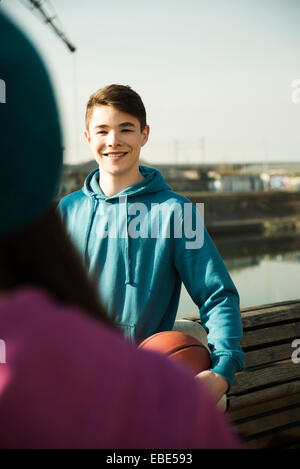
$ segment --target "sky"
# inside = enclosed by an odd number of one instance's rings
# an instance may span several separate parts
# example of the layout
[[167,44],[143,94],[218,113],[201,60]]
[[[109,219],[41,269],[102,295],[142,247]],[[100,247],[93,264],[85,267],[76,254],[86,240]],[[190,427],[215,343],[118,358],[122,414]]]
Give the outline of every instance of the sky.
[[300,0],[151,0],[115,0],[111,2],[102,0],[52,0],[43,4],[50,12],[54,11],[68,39],[76,48],[76,53],[70,53],[64,43],[19,0],[1,0],[0,6],[29,37],[40,53],[48,69],[56,93],[63,131],[66,163],[73,164],[89,161],[93,157],[83,135],[85,107],[90,95],[98,89],[110,83],[128,84],[140,94],[146,107],[148,123],[151,129],[149,141],[142,150],[141,158],[148,163],[234,163],[285,161],[300,161],[300,105],[292,97],[292,82],[300,77]]

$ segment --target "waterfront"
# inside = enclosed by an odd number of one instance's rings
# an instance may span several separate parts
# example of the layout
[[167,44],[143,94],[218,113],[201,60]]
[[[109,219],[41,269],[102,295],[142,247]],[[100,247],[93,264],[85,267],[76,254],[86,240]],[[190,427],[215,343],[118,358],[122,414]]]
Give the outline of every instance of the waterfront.
[[[225,165],[199,165],[194,164],[176,165],[155,165],[162,173],[173,190],[182,194],[194,203],[204,203],[204,222],[222,256],[240,295],[241,308],[292,300],[300,299],[300,290],[298,286],[300,275],[300,178],[300,163],[269,163],[268,168],[262,163],[254,165],[247,164]],[[76,166],[65,165],[58,199],[68,193],[81,187],[87,174],[97,167],[95,160]],[[177,318],[193,314],[198,315],[198,309],[191,299],[183,286],[181,294]],[[226,182],[222,192],[210,183],[222,180]],[[257,184],[252,181],[255,175],[255,181],[269,181],[270,184]]]
[[[235,239],[231,238],[213,239],[220,252],[240,295],[241,308],[273,303],[283,301],[295,300],[300,299],[300,239],[293,237],[282,239],[252,238],[251,237]],[[189,296],[183,285],[181,294],[177,317],[179,319],[185,316],[194,315],[198,315],[198,309]]]

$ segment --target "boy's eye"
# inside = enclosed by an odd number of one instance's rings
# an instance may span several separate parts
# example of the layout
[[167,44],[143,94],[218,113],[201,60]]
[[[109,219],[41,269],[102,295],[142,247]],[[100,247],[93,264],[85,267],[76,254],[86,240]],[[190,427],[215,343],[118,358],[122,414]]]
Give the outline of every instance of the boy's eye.
[[[108,132],[104,130],[100,130],[96,132],[96,135],[106,135]],[[134,130],[130,129],[122,129],[121,132],[124,133],[131,132]]]

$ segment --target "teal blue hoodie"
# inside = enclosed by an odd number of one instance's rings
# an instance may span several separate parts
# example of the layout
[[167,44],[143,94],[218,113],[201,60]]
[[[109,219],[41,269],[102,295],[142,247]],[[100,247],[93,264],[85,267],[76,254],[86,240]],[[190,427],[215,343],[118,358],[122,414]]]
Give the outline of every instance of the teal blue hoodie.
[[204,226],[196,208],[188,199],[172,191],[158,170],[140,165],[140,172],[145,177],[142,181],[111,197],[105,196],[99,185],[99,169],[89,174],[81,190],[71,193],[60,201],[58,208],[67,229],[84,260],[90,274],[98,284],[101,301],[110,316],[131,340],[140,341],[157,332],[172,329],[176,318],[182,281],[195,304],[199,307],[202,326],[208,333],[208,342],[211,350],[212,370],[225,377],[231,387],[235,372],[244,369],[243,354],[240,345],[242,330],[238,293],[218,252]]

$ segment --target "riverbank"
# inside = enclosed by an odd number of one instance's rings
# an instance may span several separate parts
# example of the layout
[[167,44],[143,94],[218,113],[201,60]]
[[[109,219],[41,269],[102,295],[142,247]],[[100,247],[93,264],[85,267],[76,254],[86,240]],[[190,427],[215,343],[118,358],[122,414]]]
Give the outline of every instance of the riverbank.
[[[211,235],[222,236],[260,235],[272,237],[284,237],[300,233],[300,191],[293,191],[276,190],[272,191],[252,191],[241,192],[231,191],[225,192],[183,191],[177,191],[186,197],[194,203],[204,203],[204,220],[206,227]],[[77,180],[76,187],[81,187]],[[60,198],[59,196],[56,203]]]
[[277,191],[264,192],[224,192],[220,193],[206,192],[180,192],[186,197],[194,203],[204,203],[204,219],[206,227],[211,235],[235,235],[260,234],[266,236],[285,236],[292,234],[300,233],[300,191],[291,192]]

